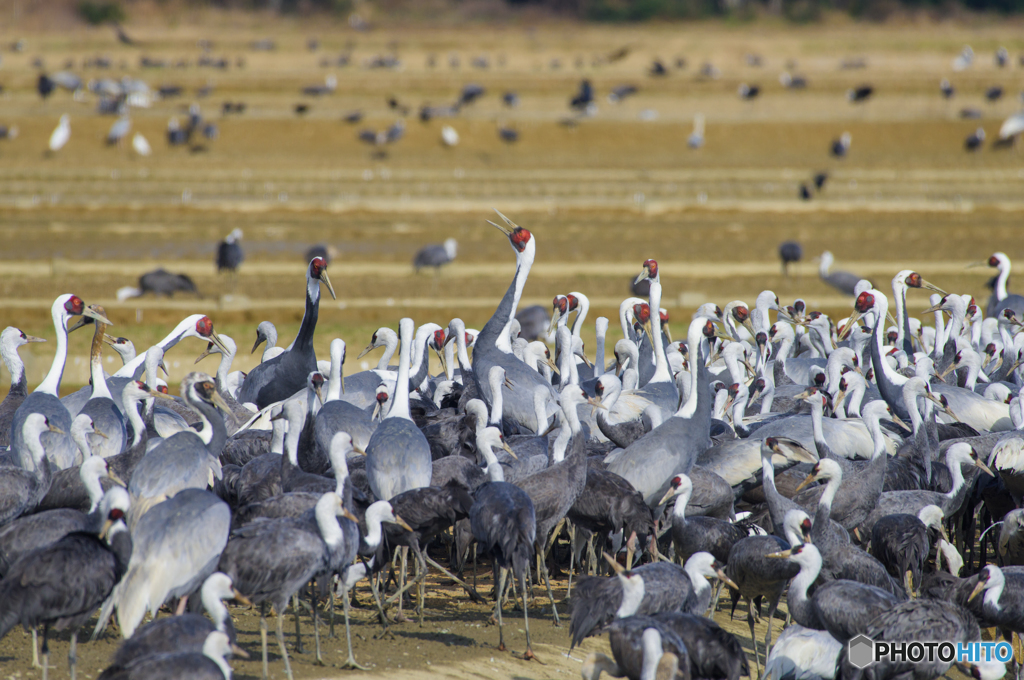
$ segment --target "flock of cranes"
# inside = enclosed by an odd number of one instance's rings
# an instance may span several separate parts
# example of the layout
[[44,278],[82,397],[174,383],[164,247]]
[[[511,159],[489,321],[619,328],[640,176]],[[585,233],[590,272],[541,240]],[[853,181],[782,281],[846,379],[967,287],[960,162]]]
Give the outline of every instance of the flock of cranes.
[[[260,365],[246,375],[230,370],[238,345],[203,314],[190,315],[158,343],[139,354],[130,339],[115,336],[106,310],[67,293],[52,304],[56,354],[45,379],[30,393],[18,348],[40,339],[9,327],[0,336],[0,354],[12,377],[0,411],[0,548],[0,638],[19,624],[33,630],[33,656],[48,675],[51,630],[71,630],[70,664],[74,678],[78,632],[88,625],[95,640],[114,621],[124,642],[102,677],[230,677],[229,656],[243,655],[225,601],[259,608],[263,677],[269,676],[267,604],[276,616],[276,637],[285,672],[293,677],[283,626],[286,608],[295,607],[295,644],[300,647],[299,610],[311,609],[319,661],[321,613],[334,622],[334,597],[344,601],[348,667],[358,668],[349,631],[349,592],[367,578],[381,626],[410,621],[402,611],[408,602],[422,625],[431,570],[446,575],[479,602],[477,561],[491,560],[498,650],[507,649],[503,614],[508,600],[521,601],[525,638],[522,659],[534,659],[533,640],[568,616],[573,647],[607,632],[613,656],[591,653],[582,666],[583,677],[671,678],[854,678],[844,643],[860,635],[883,641],[980,639],[980,628],[997,627],[1006,638],[1024,631],[1024,528],[1018,507],[1024,494],[1024,341],[1017,306],[1024,298],[1007,293],[1010,258],[997,252],[986,263],[999,271],[989,305],[943,290],[910,269],[895,273],[890,293],[861,278],[843,289],[856,297],[849,317],[836,320],[763,290],[752,307],[739,300],[698,308],[682,341],[668,338],[659,262],[644,261],[637,280],[649,283],[647,298],[627,297],[618,312],[622,338],[611,343],[608,318],[597,318],[597,351],[589,354],[580,337],[590,300],[578,290],[556,295],[540,340],[526,340],[517,312],[539,246],[535,235],[499,213],[493,225],[507,238],[516,261],[515,277],[482,330],[467,329],[463,320],[379,328],[362,354],[384,348],[377,368],[345,376],[346,344],[335,338],[326,362],[313,349],[322,291],[336,297],[323,257],[311,258],[304,276],[305,314],[294,342],[282,349],[272,323],[258,325],[253,352],[266,342]],[[215,377],[196,371],[180,377],[181,399],[167,394],[165,354],[188,337],[220,361]],[[69,332],[91,329],[91,386],[61,395]],[[896,660],[872,667],[873,678],[937,678],[950,664]],[[746,604],[752,666],[739,639],[714,622]],[[756,638],[755,626],[766,603],[769,623],[781,606],[792,620],[778,640]],[[907,294],[931,291],[932,325],[907,314]],[[1008,670],[995,660],[975,659],[963,664],[977,679],[996,680]],[[237,233],[219,251],[218,262],[240,264]],[[552,594],[553,568],[567,581],[568,610]],[[107,376],[101,358],[109,345],[125,365]],[[828,274],[831,256],[824,253],[821,274],[838,287],[853,275]],[[440,358],[442,373],[429,373],[431,353]]]

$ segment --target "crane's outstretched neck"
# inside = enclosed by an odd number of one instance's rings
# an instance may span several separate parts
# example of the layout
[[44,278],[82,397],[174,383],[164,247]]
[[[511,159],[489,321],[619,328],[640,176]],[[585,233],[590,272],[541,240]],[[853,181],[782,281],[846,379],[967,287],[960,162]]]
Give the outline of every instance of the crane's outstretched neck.
[[409,385],[410,361],[414,332],[414,321],[410,318],[403,318],[400,322],[400,335],[399,368],[390,411],[384,419],[399,417],[411,420],[409,408]]
[[51,314],[56,333],[56,353],[52,364],[46,376],[36,389],[35,392],[43,392],[59,397],[59,389],[67,358],[68,336],[66,325],[65,303],[73,296],[67,295],[61,295],[52,305]]

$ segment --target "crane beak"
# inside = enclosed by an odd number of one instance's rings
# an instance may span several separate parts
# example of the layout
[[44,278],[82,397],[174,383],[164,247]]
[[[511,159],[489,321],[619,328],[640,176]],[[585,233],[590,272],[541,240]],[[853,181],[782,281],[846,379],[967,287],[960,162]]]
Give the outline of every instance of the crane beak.
[[574,352],[575,356],[580,357],[588,368],[592,368],[593,365],[582,351],[578,352]]
[[202,353],[201,353],[194,363],[197,364],[202,360],[213,353],[211,351],[209,348]]
[[499,211],[495,208],[496,213],[508,226],[503,226],[487,220],[488,223],[500,230],[508,236],[512,235],[513,231],[518,225],[515,224]]
[[91,318],[107,326],[113,326],[113,324],[101,313],[94,308],[94,306],[90,305],[83,310],[82,316]]
[[215,406],[216,406],[222,411],[226,413],[231,413],[231,409],[225,401],[215,389],[211,393],[211,400]]
[[[103,338],[104,342],[113,347],[116,346],[116,338],[113,337],[106,334],[105,333]],[[46,340],[41,340],[42,342]],[[37,340],[35,341],[41,341]]]
[[436,350],[436,354],[439,360],[443,372],[447,377],[448,373],[448,369],[447,366],[446,361],[442,352]]
[[954,371],[959,367],[955,362],[938,375],[938,379],[942,380],[950,373]]
[[661,325],[662,330],[664,331],[670,343],[674,342],[673,341],[670,330],[669,325],[666,323]]
[[323,405],[324,402],[322,393],[322,389],[320,385],[315,385],[314,388],[315,393],[320,404]]
[[158,390],[149,389],[147,385],[147,389],[149,396],[157,398],[172,400],[173,402],[174,397],[168,394],[163,393]]
[[502,448],[514,458],[512,459],[518,460],[518,457],[511,448],[506,442],[502,441]]
[[248,606],[252,605],[251,601],[239,591],[233,588],[232,591],[233,595],[233,599],[240,604]]
[[113,525],[114,521],[108,518],[104,522],[100,531],[99,536],[100,540],[104,540],[106,537],[110,529]]
[[360,447],[353,443],[352,446],[352,451],[358,454],[363,455],[367,455],[365,451],[361,448]]
[[255,353],[255,352],[260,345],[264,342],[265,338],[261,337],[263,336],[258,336],[252,348],[251,353],[251,354]]
[[650,274],[649,268],[645,266],[635,279],[633,283],[634,286],[646,279],[649,278]]
[[414,531],[410,525],[398,515],[394,515],[395,519],[395,523],[397,524],[407,531],[412,532]]
[[[249,654],[235,643],[231,643],[230,647],[232,654],[236,655],[242,658],[249,659]],[[251,605],[251,603],[247,600],[244,602]],[[239,598],[236,596],[236,601]]]
[[946,291],[942,290],[933,284],[923,279],[921,281],[921,286],[943,296],[947,295]]
[[863,314],[854,310],[853,314],[849,318],[841,333],[838,336],[839,341],[843,341],[852,331],[858,321],[862,318]]
[[77,320],[75,324],[69,327],[68,327],[67,331],[69,334],[75,331],[84,326],[92,323],[92,321],[88,320],[83,316]]
[[[41,343],[46,342],[46,339],[34,336],[28,336],[28,334],[25,338],[26,342],[31,343]],[[104,336],[105,339],[108,336]]]
[[342,505],[342,510],[339,516],[344,517],[342,518],[348,519],[354,522],[358,525],[359,521],[357,517],[353,513],[343,506]]
[[925,314],[930,313],[938,311],[942,311],[941,308],[941,302],[926,309],[921,313]]
[[972,591],[967,601],[970,602],[978,595],[984,590],[987,583],[986,581],[979,581]]
[[907,431],[912,433],[912,428],[904,421],[895,414],[891,414],[891,420],[896,424]]
[[225,354],[228,354],[229,352],[226,346],[219,336],[215,331],[211,331],[210,340],[219,349]]
[[612,555],[605,551],[603,555],[605,559],[616,573],[617,574],[622,574],[627,571],[623,566],[618,563]]
[[839,405],[843,403],[847,394],[845,390],[838,391],[834,400],[834,405],[838,408]]
[[103,432],[98,428],[97,429],[94,425],[92,433],[97,435],[105,439],[109,439],[108,435]]
[[752,336],[756,336],[756,332],[752,324],[750,317],[749,316],[741,322],[744,327],[750,332]]
[[719,566],[716,570],[716,574],[720,581],[729,587],[734,590],[739,590],[739,586],[731,579],[726,575],[723,569]]
[[654,345],[650,321],[648,320],[643,326],[644,332],[652,346]]
[[670,486],[669,488],[663,496],[659,501],[657,505],[659,506],[664,504],[676,493],[676,489]]
[[546,358],[545,361],[552,370],[555,375],[560,375],[560,371],[555,362],[551,358]]
[[504,386],[510,390],[514,390],[516,384],[507,377],[505,377],[504,380]]
[[816,480],[817,476],[813,473],[807,476],[798,486],[794,491],[794,494],[800,491]]
[[545,437],[555,430],[559,428],[558,420],[554,418],[552,422],[541,435]]
[[792,556],[792,550],[785,550],[783,551],[771,553],[767,555],[768,558],[787,559]]
[[985,267],[989,265],[988,260],[984,261],[974,262],[969,264],[964,268],[970,268]]
[[320,272],[319,280],[326,285],[332,299],[336,300],[336,296],[335,291],[327,273],[325,269]]
[[64,431],[56,426],[51,424],[50,426],[49,424],[49,431],[60,435],[64,435],[65,433]]
[[588,397],[586,401],[591,406],[595,409],[599,409],[598,408],[607,410],[607,406],[604,405],[602,401],[594,397]]
[[372,343],[365,348],[361,352],[357,357],[357,359],[361,359],[365,355],[374,349],[375,349],[375,345]]
[[548,323],[550,328],[556,328],[561,315],[560,311],[556,306],[553,310],[552,320]]
[[995,477],[993,471],[980,459],[975,462],[976,466],[987,474],[991,477]]
[[169,373],[167,369],[166,365],[163,359],[162,358],[159,364],[159,369],[162,370],[165,376],[169,377]]
[[380,402],[375,402],[374,408],[371,417],[371,421],[377,420],[379,414],[381,409],[381,405]]
[[121,487],[127,488],[127,484],[120,478],[115,474],[108,471],[106,475],[105,475],[107,479]]

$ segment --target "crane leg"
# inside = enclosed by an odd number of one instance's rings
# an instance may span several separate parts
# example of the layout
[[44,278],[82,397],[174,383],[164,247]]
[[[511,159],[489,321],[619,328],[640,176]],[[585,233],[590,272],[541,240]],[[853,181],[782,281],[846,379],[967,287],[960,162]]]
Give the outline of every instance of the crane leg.
[[370,579],[372,596],[377,607],[379,616],[379,619],[383,629],[378,638],[382,638],[386,635],[393,637],[388,625],[387,617],[385,612],[379,595],[377,583],[375,575],[371,575]]
[[298,592],[292,596],[292,602],[295,627],[296,640],[294,646],[295,652],[299,654],[305,653],[302,643],[299,613],[300,609]]
[[286,674],[289,680],[293,680],[293,676],[285,644],[283,629],[284,612],[278,612],[277,617],[277,626],[276,633],[281,653],[284,659]]
[[720,580],[716,586],[715,594],[712,603],[710,610],[707,614],[708,618],[712,618],[717,610],[719,599],[723,588],[723,584]]
[[335,623],[335,596],[334,587],[329,587],[329,609],[330,613],[329,630],[329,638],[335,638],[335,633],[334,629]]
[[416,553],[417,561],[417,571],[418,591],[417,604],[419,624],[422,627],[424,620],[425,597],[426,585],[425,583],[428,572],[427,566],[421,550],[417,549]]
[[70,677],[71,680],[76,680],[77,648],[77,630],[72,632],[71,637],[68,657]]
[[504,590],[506,574],[506,569],[502,568],[499,568],[499,587],[496,605],[496,616],[499,628],[499,640],[498,651],[505,651],[506,648],[503,639],[502,608],[502,594]]
[[753,600],[748,598],[748,624],[750,629],[751,639],[753,649],[755,658],[755,678],[760,677],[760,667],[759,654],[756,641],[755,630],[755,621]]
[[267,635],[268,629],[266,619],[266,604],[261,602],[260,609],[260,628],[262,655],[262,680],[267,680],[268,676],[268,648]]
[[775,597],[769,607],[767,617],[767,630],[765,642],[765,650],[766,660],[771,646],[772,636],[772,622],[782,594],[781,590]]
[[356,662],[353,652],[351,639],[349,615],[349,594],[348,590],[343,590],[343,604],[348,652],[348,657],[342,668],[347,669],[369,670],[369,668],[362,666]]
[[454,581],[463,588],[474,602],[482,603],[486,601],[476,590],[464,581],[446,569],[426,554],[425,559],[430,566],[432,566]]
[[570,543],[570,560],[568,576],[567,599],[571,598],[572,581],[575,553],[576,555],[575,546],[576,529],[574,524],[570,523],[569,525]]
[[44,624],[44,630],[41,650],[42,654],[42,676],[43,680],[48,680],[49,658],[48,636],[49,624]]
[[32,644],[33,648],[32,653],[33,658],[32,663],[32,668],[41,668],[41,665],[39,661],[38,636],[38,632],[36,627],[32,627]]
[[[524,618],[524,627],[526,638],[526,650],[523,656],[524,660],[536,659],[532,647],[528,619],[528,609],[525,605],[523,608]],[[519,577],[520,587],[525,590],[525,576],[520,569]]]
[[[549,599],[550,599],[554,618],[554,624],[556,627],[561,625],[559,616],[557,610],[556,604],[550,584],[549,576],[546,566],[545,560],[542,558],[540,562],[543,577]],[[524,609],[526,604],[524,595]]]
[[314,625],[315,659],[315,664],[320,666],[324,665],[321,653],[321,649],[319,629],[319,623],[318,606],[316,590],[311,588],[312,604],[312,614]]

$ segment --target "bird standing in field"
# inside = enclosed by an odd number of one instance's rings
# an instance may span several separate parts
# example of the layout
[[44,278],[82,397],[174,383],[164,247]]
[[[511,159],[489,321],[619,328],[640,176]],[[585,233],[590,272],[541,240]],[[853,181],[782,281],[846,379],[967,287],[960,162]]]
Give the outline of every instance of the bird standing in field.
[[797,241],[787,241],[780,244],[778,251],[780,259],[782,263],[782,271],[784,276],[789,276],[788,269],[789,264],[793,262],[799,262],[802,258],[802,247]]
[[453,237],[445,240],[443,244],[434,244],[426,246],[418,251],[413,261],[413,265],[417,273],[422,269],[426,267],[434,267],[435,274],[439,273],[441,267],[454,260],[457,254],[457,241]]
[[69,115],[65,114],[61,116],[58,126],[54,130],[49,139],[49,152],[55,153],[64,147],[69,140],[71,135],[70,120]]
[[233,287],[238,268],[244,260],[244,252],[241,247],[239,242],[243,236],[241,228],[235,228],[218,246],[215,261],[218,273],[227,270],[231,278]]

